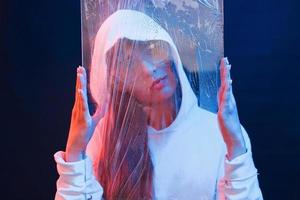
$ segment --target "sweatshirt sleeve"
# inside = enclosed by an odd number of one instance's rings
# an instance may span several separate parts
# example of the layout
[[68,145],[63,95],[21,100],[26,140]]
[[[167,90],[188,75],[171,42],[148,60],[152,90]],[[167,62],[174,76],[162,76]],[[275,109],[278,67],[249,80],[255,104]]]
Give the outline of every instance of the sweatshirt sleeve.
[[257,176],[258,174],[254,164],[252,156],[251,145],[249,137],[246,131],[242,125],[243,134],[247,149],[247,152],[229,161],[225,155],[221,164],[217,186],[217,200],[263,200],[262,192],[261,192]]
[[56,162],[57,166],[57,170],[59,175],[59,177],[56,183],[57,189],[55,197],[55,200],[81,200],[102,199],[103,189],[99,183],[94,176],[93,171],[92,162],[88,155],[83,160],[74,162],[65,162],[65,152],[59,151],[54,154],[54,158]]

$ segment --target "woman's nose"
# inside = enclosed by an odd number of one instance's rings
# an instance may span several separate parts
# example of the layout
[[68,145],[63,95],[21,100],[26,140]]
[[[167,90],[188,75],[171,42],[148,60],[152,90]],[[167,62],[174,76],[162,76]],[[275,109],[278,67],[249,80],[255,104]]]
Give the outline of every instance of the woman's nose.
[[156,73],[157,69],[158,66],[152,63],[145,62],[143,66],[143,71],[148,74],[152,76]]

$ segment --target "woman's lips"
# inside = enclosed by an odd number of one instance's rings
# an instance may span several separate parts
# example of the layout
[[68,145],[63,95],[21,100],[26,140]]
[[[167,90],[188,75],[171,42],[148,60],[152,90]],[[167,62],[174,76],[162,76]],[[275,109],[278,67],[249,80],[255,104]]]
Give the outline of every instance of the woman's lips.
[[158,90],[162,88],[164,86],[164,82],[163,79],[164,81],[167,77],[167,75],[164,76],[164,77],[157,79],[154,81],[153,82],[151,86],[151,89],[158,89]]

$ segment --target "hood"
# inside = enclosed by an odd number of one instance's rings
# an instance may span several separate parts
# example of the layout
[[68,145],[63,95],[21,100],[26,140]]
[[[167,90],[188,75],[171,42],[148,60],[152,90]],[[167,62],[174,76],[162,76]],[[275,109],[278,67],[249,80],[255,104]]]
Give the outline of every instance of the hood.
[[107,93],[107,68],[105,56],[107,51],[121,38],[127,38],[131,40],[145,41],[152,40],[161,40],[169,43],[173,55],[181,86],[182,94],[182,99],[180,108],[175,119],[171,125],[161,130],[156,130],[152,127],[148,127],[151,133],[159,133],[171,131],[177,128],[180,123],[186,119],[187,114],[193,107],[197,105],[197,99],[192,89],[184,71],[183,67],[177,48],[169,34],[156,22],[152,18],[141,12],[133,10],[118,10],[106,19],[97,33],[95,40],[95,44],[92,59],[92,63],[90,71],[90,78],[92,82],[97,84],[90,85],[90,88],[92,96],[98,105],[101,105]]

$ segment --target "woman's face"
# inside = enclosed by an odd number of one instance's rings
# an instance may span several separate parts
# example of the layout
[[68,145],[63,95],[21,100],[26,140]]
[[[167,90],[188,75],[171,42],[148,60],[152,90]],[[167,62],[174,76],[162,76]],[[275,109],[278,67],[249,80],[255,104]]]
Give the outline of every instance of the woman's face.
[[176,78],[175,67],[176,67],[172,56],[169,44],[166,42],[158,40],[149,41],[145,42],[128,40],[129,39],[123,39],[118,49],[118,54],[117,64],[113,73],[114,79],[119,81],[119,90],[121,89],[133,94],[138,101],[145,105],[162,102],[173,96],[176,90],[177,83]]

